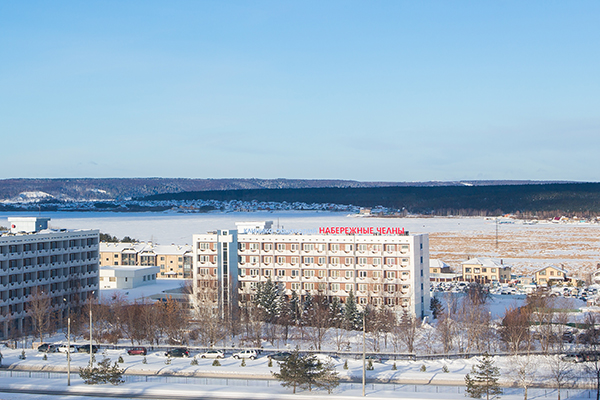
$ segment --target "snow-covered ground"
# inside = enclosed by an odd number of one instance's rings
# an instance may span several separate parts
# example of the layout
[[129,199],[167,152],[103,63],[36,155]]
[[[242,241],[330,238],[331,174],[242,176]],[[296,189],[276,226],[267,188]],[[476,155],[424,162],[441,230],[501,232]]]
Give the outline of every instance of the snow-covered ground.
[[[89,361],[89,355],[84,353],[72,354],[71,369],[72,388],[83,391],[117,393],[127,399],[127,393],[164,394],[188,394],[198,398],[204,393],[219,397],[256,398],[281,398],[291,394],[290,390],[282,388],[277,381],[269,380],[272,371],[278,371],[277,363],[269,367],[267,358],[263,356],[255,360],[246,360],[246,366],[241,366],[241,361],[230,357],[220,360],[221,366],[212,366],[212,360],[198,359],[198,365],[191,365],[191,358],[173,358],[168,365],[163,352],[150,352],[147,357],[127,355],[125,350],[105,350],[95,356],[99,360],[106,356],[115,362],[121,356],[124,362],[120,364],[127,374],[124,384],[118,387],[106,386],[85,386],[76,372],[79,366],[85,366]],[[367,371],[367,378],[392,383],[382,384],[369,383],[366,387],[369,398],[388,398],[400,396],[404,398],[444,398],[453,399],[464,398],[464,377],[479,358],[426,361],[396,361],[390,360],[374,364],[374,371]],[[47,360],[43,360],[44,354],[34,350],[27,350],[25,360],[19,359],[22,350],[3,349],[3,365],[9,369],[0,370],[0,389],[26,385],[37,389],[66,389],[66,376],[52,371],[66,369],[66,355],[61,353],[46,354]],[[362,361],[353,359],[334,359],[336,369],[342,378],[354,378],[354,383],[342,383],[331,397],[356,397],[361,395]],[[535,355],[533,361],[536,366],[535,378],[538,384],[550,384],[548,357]],[[496,357],[495,362],[501,369],[503,383],[508,384],[514,380],[512,373],[517,360],[509,357]],[[572,364],[573,373],[580,383],[589,377],[581,364]],[[555,389],[531,390],[529,398],[543,398],[547,395],[556,396]],[[522,391],[507,387],[504,399],[522,398]],[[311,398],[327,394],[321,390],[310,394],[301,392]],[[569,396],[577,394],[587,396],[580,390],[570,389]],[[24,372],[23,370],[40,370],[43,372]],[[565,399],[568,392],[564,388],[562,394]],[[8,397],[2,394],[0,399],[24,397]],[[348,369],[344,369],[345,360],[348,364]]]

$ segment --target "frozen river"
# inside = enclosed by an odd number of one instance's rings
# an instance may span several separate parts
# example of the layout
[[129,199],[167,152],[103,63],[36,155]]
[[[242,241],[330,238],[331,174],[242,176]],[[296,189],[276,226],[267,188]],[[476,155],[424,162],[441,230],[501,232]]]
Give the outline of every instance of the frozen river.
[[[81,229],[98,229],[102,232],[111,234],[120,238],[127,236],[143,241],[152,241],[159,244],[190,244],[193,234],[199,234],[218,229],[235,229],[235,222],[252,221],[273,221],[275,227],[290,229],[314,229],[331,226],[382,227],[400,227],[412,233],[467,231],[483,231],[492,232],[495,228],[495,223],[481,218],[445,218],[441,217],[431,218],[361,218],[338,212],[289,211],[283,212],[216,213],[200,214],[156,213],[120,213],[98,212],[44,212],[40,215],[51,218],[50,225],[54,228]],[[7,216],[36,216],[38,213],[0,213],[0,225],[7,226]]]

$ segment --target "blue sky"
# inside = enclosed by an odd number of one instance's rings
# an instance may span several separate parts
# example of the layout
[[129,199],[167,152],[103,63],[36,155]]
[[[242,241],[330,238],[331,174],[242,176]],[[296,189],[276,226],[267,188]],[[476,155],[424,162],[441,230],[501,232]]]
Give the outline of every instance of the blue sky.
[[401,181],[503,179],[599,181],[600,161],[600,1],[273,1],[53,1],[0,2],[0,178],[29,177],[141,177],[358,179],[364,181]]

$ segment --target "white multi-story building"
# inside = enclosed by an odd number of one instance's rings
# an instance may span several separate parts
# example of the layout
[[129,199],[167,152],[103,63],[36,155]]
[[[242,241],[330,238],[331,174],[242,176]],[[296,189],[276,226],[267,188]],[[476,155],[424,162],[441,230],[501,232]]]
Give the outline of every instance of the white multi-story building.
[[29,303],[35,294],[47,294],[50,298],[50,306],[48,312],[53,314],[59,321],[64,318],[69,307],[73,309],[83,304],[87,300],[98,295],[98,254],[99,230],[61,230],[48,229],[49,218],[33,217],[21,217],[9,218],[10,232],[0,235],[0,338],[8,338],[23,333],[29,333],[32,328],[31,319],[27,312]]
[[223,307],[251,297],[259,282],[273,281],[288,297],[294,290],[300,297],[306,294],[338,297],[343,303],[352,291],[359,305],[390,306],[398,311],[407,310],[418,317],[426,315],[429,309],[429,253],[428,234],[411,235],[397,228],[370,228],[332,227],[320,228],[311,232],[290,231],[286,232],[271,228],[272,222],[238,224],[236,230],[221,230],[193,236],[194,268],[194,289],[197,296],[206,289],[213,294],[211,299]]

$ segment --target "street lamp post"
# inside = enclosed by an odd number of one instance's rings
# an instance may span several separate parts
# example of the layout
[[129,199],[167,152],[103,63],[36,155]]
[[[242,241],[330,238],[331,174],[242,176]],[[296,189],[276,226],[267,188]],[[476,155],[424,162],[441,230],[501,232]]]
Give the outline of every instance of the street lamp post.
[[70,345],[70,324],[71,320],[70,317],[70,302],[68,302],[66,298],[63,298],[64,301],[67,302],[68,312],[68,318],[67,323],[68,321],[67,342],[68,340],[67,347],[67,385],[70,386],[70,357],[71,359],[70,352],[71,348]]
[[90,353],[90,368],[91,368],[93,361],[93,344],[92,339],[93,327],[92,323],[93,323],[92,315],[93,297],[96,291],[92,291],[92,296],[90,300],[89,318],[90,334],[89,332],[90,340],[90,345],[89,349]]

